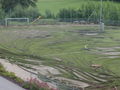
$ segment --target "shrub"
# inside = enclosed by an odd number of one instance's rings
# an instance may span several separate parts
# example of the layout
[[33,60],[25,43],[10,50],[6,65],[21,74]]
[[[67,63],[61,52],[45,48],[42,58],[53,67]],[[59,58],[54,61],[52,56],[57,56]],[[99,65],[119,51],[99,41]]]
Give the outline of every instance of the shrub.
[[0,25],[4,25],[5,12],[1,9],[1,4],[0,6]]
[[5,12],[2,10],[1,5],[0,3],[0,19],[6,18],[5,17]]
[[26,10],[26,17],[33,19],[35,19],[39,17],[40,16],[42,16],[37,9],[38,8],[30,8]]
[[5,14],[3,10],[1,8],[0,10],[0,20],[5,18]]
[[49,10],[46,10],[45,14],[45,18],[55,18],[54,14]]
[[15,11],[10,14],[10,17],[15,18],[22,18],[26,17],[32,19],[34,19],[40,16],[41,15],[36,8],[29,7],[31,8],[27,9],[24,9],[19,5],[13,10]]

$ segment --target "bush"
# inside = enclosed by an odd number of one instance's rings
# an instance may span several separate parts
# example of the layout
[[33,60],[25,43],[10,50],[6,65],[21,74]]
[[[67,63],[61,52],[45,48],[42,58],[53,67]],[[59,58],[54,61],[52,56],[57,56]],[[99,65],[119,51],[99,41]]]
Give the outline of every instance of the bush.
[[36,8],[28,8],[30,9],[26,10],[26,17],[33,19],[35,19],[39,17],[40,16],[42,16],[38,11]]
[[1,4],[0,7],[0,25],[4,25],[5,21],[4,23],[5,13],[1,8]]
[[31,8],[27,9],[23,9],[19,4],[10,15],[10,17],[15,18],[22,18],[26,17],[32,19],[38,18],[40,15],[41,17],[41,15],[36,8],[29,7]]
[[51,18],[55,18],[54,14],[49,10],[46,10],[45,14],[45,18],[48,18],[46,19]]
[[70,8],[68,9],[61,9],[58,14],[57,16],[60,18],[76,18],[77,17],[76,14],[79,13],[78,11]]
[[3,10],[1,8],[0,10],[0,20],[5,18],[5,14]]

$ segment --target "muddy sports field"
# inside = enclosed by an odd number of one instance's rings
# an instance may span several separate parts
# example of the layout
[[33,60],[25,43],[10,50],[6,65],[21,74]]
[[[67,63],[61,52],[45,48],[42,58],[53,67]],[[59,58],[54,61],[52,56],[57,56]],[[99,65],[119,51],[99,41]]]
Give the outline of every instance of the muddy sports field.
[[[89,83],[93,83],[95,85],[96,83],[103,82],[104,82],[110,79],[106,76],[109,72],[109,74],[114,73],[119,76],[120,72],[120,66],[119,68],[120,60],[120,27],[116,26],[107,26],[105,27],[105,31],[104,33],[100,33],[98,25],[42,25],[38,26],[24,26],[0,27],[0,56],[2,59],[6,59],[12,63],[16,64],[22,68],[34,74],[39,74],[39,76],[43,78],[47,78],[51,80],[57,80],[61,82],[63,82],[76,87],[80,87],[84,88],[89,86]],[[105,72],[104,76],[99,72]]]

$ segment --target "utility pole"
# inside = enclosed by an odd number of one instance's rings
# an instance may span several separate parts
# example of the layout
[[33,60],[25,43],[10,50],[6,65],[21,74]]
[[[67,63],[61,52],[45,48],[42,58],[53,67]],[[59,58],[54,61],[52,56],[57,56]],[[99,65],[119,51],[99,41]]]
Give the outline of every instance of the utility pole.
[[103,0],[101,0],[100,5],[101,3],[100,8],[100,32],[104,32],[104,28],[103,17]]

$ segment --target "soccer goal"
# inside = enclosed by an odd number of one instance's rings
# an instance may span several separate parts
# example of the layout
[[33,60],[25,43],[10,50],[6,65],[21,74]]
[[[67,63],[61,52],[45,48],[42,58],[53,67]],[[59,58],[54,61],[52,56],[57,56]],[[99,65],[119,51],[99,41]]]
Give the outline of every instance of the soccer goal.
[[25,25],[29,25],[30,20],[28,19],[30,18],[5,18],[5,25],[8,26],[18,26]]

